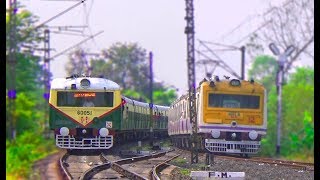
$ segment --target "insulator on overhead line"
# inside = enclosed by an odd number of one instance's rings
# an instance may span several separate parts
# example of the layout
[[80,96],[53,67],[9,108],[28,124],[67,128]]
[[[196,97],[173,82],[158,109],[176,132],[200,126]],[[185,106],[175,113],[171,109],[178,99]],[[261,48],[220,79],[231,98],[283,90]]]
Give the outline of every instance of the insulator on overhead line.
[[231,77],[224,75],[225,78],[228,79]]

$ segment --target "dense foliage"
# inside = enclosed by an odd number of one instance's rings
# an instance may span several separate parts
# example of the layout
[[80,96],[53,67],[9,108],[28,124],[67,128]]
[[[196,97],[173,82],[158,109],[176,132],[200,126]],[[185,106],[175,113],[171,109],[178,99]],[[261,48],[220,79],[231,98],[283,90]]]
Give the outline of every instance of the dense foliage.
[[[282,109],[283,109],[281,121],[281,156],[289,158],[293,158],[303,160],[313,160],[314,152],[314,75],[314,70],[309,67],[300,67],[293,73],[288,75],[283,86],[282,103]],[[252,68],[249,70],[249,74],[260,82],[265,85],[268,90],[268,127],[267,136],[262,141],[262,155],[275,156],[276,149],[277,135],[277,95],[275,83],[275,69],[276,65],[274,60],[267,56],[261,56],[256,58],[256,60],[253,64]]]
[[[8,96],[6,96],[6,175],[8,179],[16,179],[27,176],[32,172],[31,169],[32,163],[41,158],[55,151],[56,149],[52,140],[49,141],[43,138],[43,133],[45,121],[44,114],[44,104],[47,103],[42,96],[43,92],[42,80],[43,72],[40,63],[40,57],[34,55],[34,47],[40,42],[39,33],[42,33],[41,28],[34,30],[33,28],[38,19],[30,12],[19,6],[20,11],[18,11],[17,18],[16,44],[17,46],[16,50],[15,79],[12,79],[10,72],[6,70],[6,94],[8,91],[10,83],[15,82],[15,89],[17,93],[14,110],[10,117],[9,106],[8,108],[9,102]],[[9,25],[10,17],[7,10],[6,19],[6,69],[9,69],[9,37],[10,26]],[[14,123],[16,131],[16,139],[11,139],[12,135],[10,125]],[[32,48],[24,48],[29,45]]]
[[267,90],[267,92],[270,92],[272,87],[274,86],[276,79],[276,74],[278,69],[278,65],[276,60],[273,57],[265,55],[263,55],[256,57],[256,58],[252,65],[251,69],[248,70],[249,77],[253,77],[256,80],[264,85]]
[[18,136],[16,140],[12,142],[6,141],[6,170],[7,176],[13,179],[17,179],[19,177],[25,177],[29,176],[32,171],[32,162],[45,157],[56,149],[53,140],[43,139],[41,132],[35,132],[27,131],[22,134]]
[[[38,24],[38,18],[30,12],[19,6],[19,10],[17,16],[17,24],[16,39],[17,45],[15,81],[17,96],[15,100],[16,107],[12,115],[15,117],[15,122],[17,133],[17,139],[10,139],[11,135],[9,125],[12,121],[9,115],[8,108],[8,97],[6,97],[6,170],[7,178],[16,179],[23,177],[27,177],[31,172],[31,166],[33,162],[51,153],[56,151],[53,140],[48,140],[43,138],[44,125],[46,120],[44,116],[44,110],[46,101],[43,98],[43,83],[42,79],[43,73],[40,63],[41,59],[33,53],[35,49],[41,40],[42,28],[34,29],[35,25]],[[295,73],[290,74],[286,79],[286,82],[283,87],[283,108],[281,145],[281,155],[288,158],[310,159],[313,160],[314,150],[314,70],[311,68],[304,67],[302,68],[297,68]],[[148,65],[146,50],[140,47],[136,43],[130,44],[116,43],[109,48],[103,51],[104,57],[90,61],[90,67],[83,50],[77,50],[70,59],[70,63],[67,70],[70,74],[77,73],[86,73],[92,71],[92,75],[102,75],[115,81],[123,87],[123,94],[138,100],[150,102],[149,95],[149,63]],[[249,70],[250,76],[263,83],[268,88],[268,129],[267,136],[263,139],[262,144],[263,148],[262,155],[274,156],[276,143],[277,103],[277,97],[275,85],[275,74],[277,65],[275,60],[271,57],[267,56],[261,56],[256,59],[251,70]],[[163,82],[154,82],[153,87],[153,104],[168,105],[177,97],[175,90],[170,87],[166,87]],[[9,24],[10,18],[7,10],[6,19],[6,68],[8,69],[9,36],[10,28]],[[6,70],[6,94],[9,87],[9,82],[14,81]]]
[[[66,69],[69,75],[76,73],[77,74],[82,73],[97,77],[102,76],[118,83],[122,87],[124,95],[137,100],[145,102],[150,102],[150,81],[149,60],[147,56],[146,50],[135,43],[123,43],[117,42],[107,49],[102,50],[103,57],[96,59],[94,59],[87,57],[87,52],[83,49],[77,49],[72,53],[70,55],[68,65]],[[161,82],[153,81],[153,103],[161,105],[170,105],[177,96],[175,90],[166,86]],[[89,59],[90,61],[90,67],[89,64]]]

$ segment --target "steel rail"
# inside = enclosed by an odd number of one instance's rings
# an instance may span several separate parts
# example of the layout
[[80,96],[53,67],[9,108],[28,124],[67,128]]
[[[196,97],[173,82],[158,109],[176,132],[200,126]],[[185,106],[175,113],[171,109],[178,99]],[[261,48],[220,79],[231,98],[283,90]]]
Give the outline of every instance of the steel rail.
[[60,164],[59,168],[64,179],[66,179],[66,178],[70,180],[72,179],[72,178],[71,174],[67,171],[66,159],[71,155],[68,152],[64,154],[59,160],[59,164]]
[[79,179],[82,180],[86,179],[90,179],[95,175],[102,171],[110,168],[122,175],[131,179],[137,179],[146,180],[146,178],[121,166],[121,165],[126,164],[134,163],[135,162],[145,160],[159,157],[164,155],[169,152],[174,151],[172,150],[168,151],[158,153],[154,153],[154,154],[137,157],[127,158],[111,162],[108,162],[108,161],[104,154],[101,154],[100,157],[101,161],[104,162],[102,165],[97,165],[87,170],[83,173]]
[[176,155],[173,157],[169,159],[168,159],[165,161],[156,165],[156,166],[152,168],[152,170],[150,174],[150,179],[153,180],[160,180],[160,176],[159,178],[158,173],[160,172],[167,167],[171,165],[170,164],[166,164],[170,161],[180,156],[182,154],[177,154],[179,155]]

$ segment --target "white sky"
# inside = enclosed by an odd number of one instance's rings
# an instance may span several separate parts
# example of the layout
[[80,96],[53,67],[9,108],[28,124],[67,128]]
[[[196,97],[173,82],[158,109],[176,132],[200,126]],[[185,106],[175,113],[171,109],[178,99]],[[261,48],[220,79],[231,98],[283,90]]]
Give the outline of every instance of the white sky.
[[[184,34],[184,29],[186,25],[185,16],[185,0],[86,0],[86,2],[48,23],[49,26],[69,26],[88,25],[89,27],[83,32],[86,34],[94,34],[103,30],[103,33],[81,45],[81,47],[88,49],[92,52],[96,53],[111,46],[114,42],[137,42],[140,46],[148,51],[152,51],[154,55],[154,77],[168,85],[174,85],[179,89],[178,94],[184,93],[188,89],[187,72],[187,45],[186,34]],[[237,44],[233,44],[253,31],[261,24],[262,19],[260,15],[269,7],[270,3],[275,4],[281,4],[284,0],[194,0],[195,32],[195,39],[217,42],[224,44],[230,44],[240,47],[244,41]],[[57,0],[53,1],[37,0],[25,0],[21,2],[29,10],[40,17],[40,22],[44,22],[54,16],[77,3],[76,1]],[[51,57],[86,38],[85,37],[56,34],[51,33],[51,42],[50,46],[56,50],[51,53]],[[67,61],[67,55],[62,55],[51,61],[50,68],[54,77],[65,77],[66,75],[64,66]],[[240,52],[228,52],[233,56],[224,60],[232,69],[240,75]],[[197,81],[203,79],[204,75],[203,68],[196,68],[196,77]],[[225,75],[230,75],[222,69],[217,68],[214,74]],[[245,21],[245,26],[228,35],[236,27]]]

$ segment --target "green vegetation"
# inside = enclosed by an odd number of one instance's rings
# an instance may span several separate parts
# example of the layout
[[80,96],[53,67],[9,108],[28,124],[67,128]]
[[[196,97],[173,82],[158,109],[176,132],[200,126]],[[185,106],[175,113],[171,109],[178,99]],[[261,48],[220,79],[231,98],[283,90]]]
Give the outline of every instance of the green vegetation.
[[[41,63],[41,57],[37,56],[34,51],[37,47],[42,46],[44,27],[33,29],[38,23],[38,17],[31,13],[18,3],[16,42],[17,47],[15,73],[15,87],[17,94],[14,111],[10,112],[8,95],[6,99],[6,150],[7,154],[6,159],[6,175],[8,179],[26,178],[31,171],[31,165],[36,161],[56,151],[57,151],[53,140],[44,139],[44,132],[47,119],[45,116],[45,110],[47,101],[43,98],[44,89],[43,76],[43,71]],[[138,100],[145,101],[149,101],[149,78],[149,65],[146,56],[146,50],[140,47],[135,43],[130,44],[116,43],[109,48],[103,51],[105,58],[98,60],[92,61],[92,75],[97,76],[101,75],[119,83],[123,89],[123,94]],[[162,82],[154,82],[154,103],[161,105],[169,105],[177,96],[174,90],[164,86]],[[87,63],[82,57],[84,51],[79,49],[75,51],[75,56],[70,56],[70,62],[67,69],[70,74],[79,73],[86,73]],[[6,17],[6,66],[7,70],[12,65],[8,63],[9,60],[10,38],[10,21],[9,10],[7,10]],[[12,77],[9,71],[6,71],[6,94],[12,84]],[[12,125],[16,133],[15,140],[13,137]],[[143,149],[151,149],[150,147],[144,146]],[[75,59],[71,57],[79,57]]]
[[181,167],[180,172],[181,174],[186,176],[190,176],[191,170],[182,168]]
[[[122,93],[126,96],[139,101],[146,102],[150,102],[150,79],[149,62],[146,51],[136,43],[123,43],[117,42],[107,49],[102,50],[103,57],[96,59],[91,59],[85,56],[87,52],[83,49],[76,49],[69,57],[69,61],[66,70],[69,75],[77,73],[77,74],[82,73],[89,74],[91,69],[91,76],[102,76],[118,83],[123,90]],[[162,82],[153,81],[153,104],[164,105],[170,105],[177,97],[177,95],[174,87],[168,87]],[[87,61],[90,61],[91,67],[89,67]]]
[[188,163],[188,160],[186,158],[180,157],[176,157],[178,158],[173,159],[171,162],[175,164],[177,164],[177,166],[182,167],[187,163]]
[[[15,88],[17,92],[17,96],[15,100],[15,111],[11,114],[15,119],[15,123],[9,113],[9,100],[6,96],[6,179],[18,179],[27,178],[32,171],[32,166],[34,162],[52,153],[57,151],[53,140],[44,139],[43,134],[45,121],[44,114],[44,104],[47,103],[42,96],[43,92],[43,87],[41,79],[43,75],[41,64],[39,64],[41,58],[33,54],[33,49],[23,50],[22,46],[38,47],[35,45],[40,43],[40,38],[41,28],[36,30],[32,29],[38,20],[37,17],[19,5],[19,10],[17,16],[17,44],[15,80]],[[6,61],[8,63],[9,41],[9,33],[10,29],[8,24],[10,19],[7,10],[6,19]],[[7,93],[13,78],[9,75],[9,71],[6,71],[6,91]],[[15,125],[16,133],[16,138],[12,140],[12,132],[10,126],[14,122]],[[6,69],[9,69],[9,64],[6,63]]]
[[[53,139],[44,139],[43,135],[46,119],[44,113],[47,101],[43,100],[43,71],[40,63],[41,58],[34,53],[35,49],[43,44],[43,27],[34,29],[36,24],[40,24],[37,17],[19,5],[18,9],[16,38],[17,44],[15,80],[15,88],[17,92],[15,111],[9,113],[9,100],[6,96],[6,179],[16,179],[27,178],[31,171],[32,163],[52,153],[57,151]],[[296,68],[294,73],[289,74],[283,87],[283,108],[281,146],[281,158],[313,162],[314,152],[314,69],[306,67]],[[120,84],[123,89],[123,94],[138,100],[149,102],[149,81],[150,73],[146,50],[137,44],[117,43],[102,51],[105,57],[91,61],[91,67],[87,66],[83,50],[77,50],[74,54],[79,58],[70,58],[68,69],[69,74],[86,72],[91,68],[93,77],[102,75]],[[268,130],[267,135],[262,141],[262,156],[275,156],[277,111],[277,97],[275,83],[275,79],[277,64],[274,58],[267,56],[258,56],[249,72],[249,76],[264,84],[268,91]],[[174,87],[166,87],[163,82],[154,82],[153,89],[153,103],[161,105],[169,105],[177,96]],[[7,9],[6,18],[6,69],[9,69],[8,61],[10,29],[9,22],[10,18]],[[6,71],[6,94],[13,80],[8,71]],[[173,161],[182,166],[189,162],[182,158],[178,158]],[[12,139],[12,132],[10,126],[14,121],[16,132],[16,139]],[[189,174],[191,170],[181,169],[182,174]],[[32,47],[27,49],[24,47]],[[14,117],[15,121],[10,117]]]
[[161,146],[164,147],[169,147],[173,146],[170,140],[171,139],[166,139],[165,141],[161,141]]
[[53,153],[57,151],[55,147],[54,140],[48,140],[43,138],[42,135],[43,134],[31,132],[26,131],[17,137],[15,141],[9,142],[7,139],[6,144],[6,173],[14,177],[26,177],[32,172],[32,168],[33,162],[45,157],[48,155]]
[[[283,86],[282,103],[283,110],[281,123],[282,128],[281,139],[281,158],[303,161],[314,162],[314,70],[309,67],[300,67],[293,73],[289,74]],[[266,156],[276,156],[275,152],[277,135],[277,95],[275,83],[275,74],[269,72],[274,72],[274,60],[273,60],[267,56],[258,57],[249,71],[249,75],[265,85],[268,90],[268,129],[266,137],[262,141],[262,150],[261,155]]]

